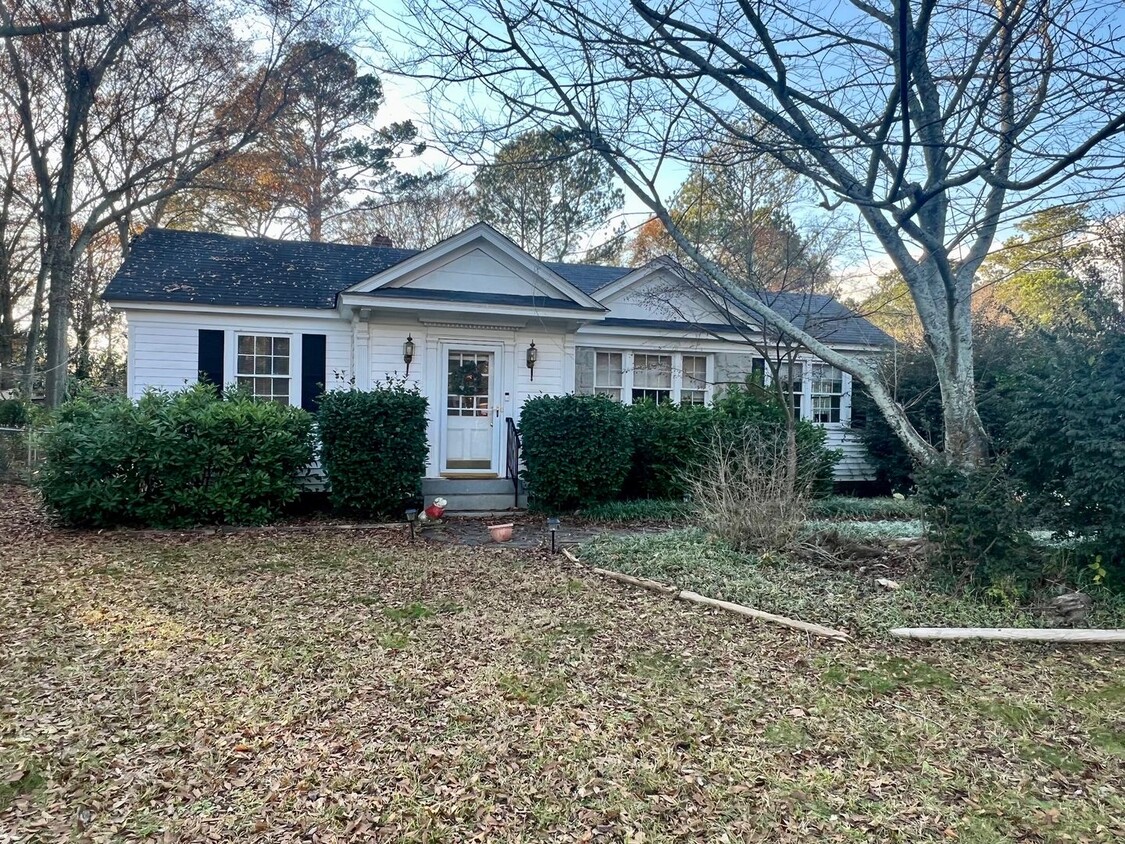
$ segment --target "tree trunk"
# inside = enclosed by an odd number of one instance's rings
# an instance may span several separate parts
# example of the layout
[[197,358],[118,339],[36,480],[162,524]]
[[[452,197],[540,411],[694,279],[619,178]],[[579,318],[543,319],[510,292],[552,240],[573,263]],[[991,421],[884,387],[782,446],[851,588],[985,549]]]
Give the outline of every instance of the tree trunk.
[[969,297],[964,297],[964,301],[957,301],[950,310],[947,336],[941,337],[935,332],[927,331],[926,340],[934,359],[942,400],[944,434],[943,459],[964,470],[971,471],[987,461],[988,438],[977,410],[971,315]]
[[45,404],[52,409],[64,401],[69,367],[69,350],[68,346],[70,305],[69,301],[73,270],[73,258],[71,248],[70,213],[55,213],[46,220],[45,230],[47,241],[47,248],[45,258],[48,276],[47,308]]
[[44,258],[37,273],[37,279],[33,297],[30,323],[27,334],[24,358],[23,383],[23,393],[29,400],[34,396],[35,366],[42,323],[43,308],[47,276],[47,266]]

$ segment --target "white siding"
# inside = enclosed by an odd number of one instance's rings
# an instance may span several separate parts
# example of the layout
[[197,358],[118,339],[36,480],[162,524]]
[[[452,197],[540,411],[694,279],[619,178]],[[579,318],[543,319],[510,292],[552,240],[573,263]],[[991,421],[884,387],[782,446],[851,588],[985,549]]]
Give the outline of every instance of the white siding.
[[534,295],[560,298],[562,294],[544,281],[534,278],[523,268],[517,269],[478,248],[454,257],[442,264],[427,268],[423,274],[408,276],[389,285],[393,287],[408,287],[417,289],[466,291],[521,295],[525,296]]
[[829,427],[827,437],[826,447],[843,451],[843,457],[836,465],[834,476],[837,481],[848,482],[870,481],[875,479],[875,472],[868,460],[866,449],[858,434],[849,428],[839,427]]
[[[416,323],[382,321],[375,315],[369,327],[369,386],[406,374],[401,348],[409,334],[415,342],[415,355],[410,367],[409,380],[429,401],[430,421],[428,436],[430,447],[427,476],[438,477],[441,471],[440,436],[440,419],[444,411],[446,399],[445,369],[443,357],[449,349],[481,347],[495,352],[500,406],[499,425],[509,416],[518,422],[520,410],[528,398],[540,395],[559,395],[573,388],[573,345],[562,328],[475,328],[451,326],[428,326]],[[533,340],[539,353],[533,376],[526,364],[527,350]],[[500,455],[504,454],[504,436],[500,435]],[[571,350],[568,358],[565,353],[569,341]]]
[[[201,328],[226,331],[224,377],[229,384],[234,381],[234,335],[243,332],[299,335],[305,333],[326,334],[326,385],[328,389],[345,384],[351,375],[352,344],[349,326],[334,315],[331,319],[314,317],[242,315],[188,311],[126,309],[129,352],[128,390],[130,397],[137,398],[147,389],[179,390],[195,382],[198,376],[198,332]],[[299,404],[300,342],[294,342],[291,366],[294,382],[294,403]]]
[[704,295],[692,290],[685,290],[682,282],[677,282],[670,274],[659,274],[654,277],[644,279],[601,301],[610,311],[606,316],[623,319],[651,320],[703,324],[726,324],[728,320]]

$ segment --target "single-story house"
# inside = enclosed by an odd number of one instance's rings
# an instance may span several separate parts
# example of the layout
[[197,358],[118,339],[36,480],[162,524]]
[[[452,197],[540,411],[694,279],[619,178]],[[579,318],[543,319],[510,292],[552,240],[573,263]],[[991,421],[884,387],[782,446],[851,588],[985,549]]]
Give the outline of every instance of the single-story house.
[[[128,319],[128,394],[135,398],[150,388],[176,390],[203,377],[219,384],[237,384],[264,398],[312,409],[322,388],[369,388],[388,379],[403,378],[428,398],[431,411],[425,495],[449,497],[452,507],[489,509],[513,504],[512,458],[521,406],[533,396],[574,392],[604,394],[627,403],[643,399],[707,403],[723,385],[743,381],[763,360],[744,338],[756,331],[753,316],[715,295],[671,260],[659,260],[637,269],[539,261],[487,225],[479,224],[426,250],[287,241],[151,228],[140,235],[103,297]],[[841,481],[863,481],[871,476],[861,444],[851,430],[851,378],[808,355],[800,356],[792,376],[800,415],[828,428],[829,444],[845,452],[836,474]],[[776,295],[769,301],[834,348],[859,355],[880,351],[890,342],[887,335],[828,296],[796,293]]]

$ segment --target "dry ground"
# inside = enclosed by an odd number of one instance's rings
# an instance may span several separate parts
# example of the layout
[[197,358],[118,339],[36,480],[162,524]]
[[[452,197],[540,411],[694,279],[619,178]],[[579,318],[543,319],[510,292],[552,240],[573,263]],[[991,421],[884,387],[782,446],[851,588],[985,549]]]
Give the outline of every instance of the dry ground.
[[827,643],[739,621],[599,581],[531,552],[411,546],[392,534],[248,534],[229,537],[147,537],[49,531],[9,488],[0,499],[0,841],[725,841],[1122,841],[1125,837],[1125,652],[1111,650]]

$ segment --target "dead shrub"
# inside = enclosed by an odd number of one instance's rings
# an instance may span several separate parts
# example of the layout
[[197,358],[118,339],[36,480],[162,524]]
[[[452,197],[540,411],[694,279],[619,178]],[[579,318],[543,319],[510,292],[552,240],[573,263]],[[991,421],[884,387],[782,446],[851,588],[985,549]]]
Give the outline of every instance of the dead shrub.
[[815,478],[805,477],[798,467],[809,463],[800,459],[800,446],[786,429],[754,425],[735,432],[717,430],[709,449],[705,449],[703,459],[689,471],[686,484],[696,502],[702,526],[738,550],[759,552],[784,550],[793,543],[807,515]]

